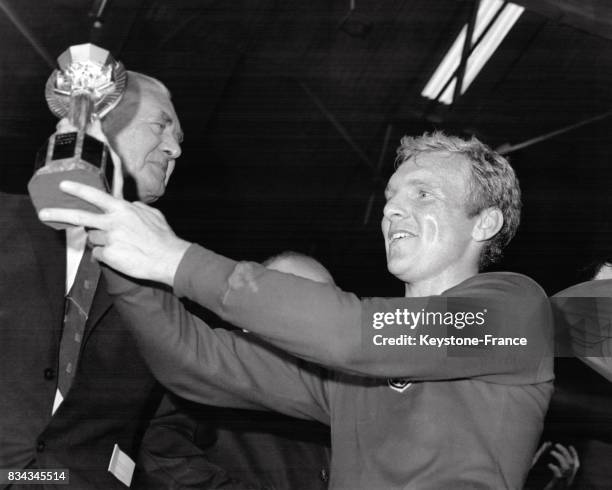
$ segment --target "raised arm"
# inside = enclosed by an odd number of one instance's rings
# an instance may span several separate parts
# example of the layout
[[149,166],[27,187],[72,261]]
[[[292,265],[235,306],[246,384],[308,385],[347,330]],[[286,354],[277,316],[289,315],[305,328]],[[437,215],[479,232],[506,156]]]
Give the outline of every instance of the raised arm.
[[[514,274],[478,274],[438,296],[388,299],[376,298],[360,301],[356,296],[333,287],[270,271],[254,263],[238,263],[180,239],[171,230],[160,212],[140,203],[127,203],[87,186],[63,182],[62,189],[99,207],[104,213],[99,215],[77,210],[50,209],[41,211],[41,219],[60,221],[97,228],[88,235],[96,246],[93,251],[94,257],[132,276],[173,285],[177,294],[189,297],[232,323],[257,333],[273,344],[295,355],[334,368],[365,375],[385,377],[406,377],[428,380],[476,377],[501,383],[528,384],[552,380],[552,321],[547,297],[538,285],[526,277]],[[483,342],[468,347],[449,345],[435,346],[435,338],[445,341],[457,336],[467,336],[468,330],[455,320],[434,330],[424,323],[413,329],[404,328],[403,333],[412,332],[417,336],[417,345],[376,345],[372,329],[375,315],[392,313],[399,309],[403,311],[458,315],[475,317],[479,314],[486,316],[482,330],[470,327],[469,333]],[[525,344],[508,346],[486,341],[486,335],[495,338],[525,339]],[[219,337],[222,347],[233,346],[233,340]],[[432,336],[434,346],[422,341],[421,335]]]
[[[387,377],[409,377],[415,379],[453,379],[479,376],[503,383],[531,384],[552,379],[552,337],[550,308],[545,294],[537,284],[524,276],[506,273],[479,275],[448,291],[442,296],[415,298],[373,298],[362,300],[335,287],[268,270],[258,264],[232,261],[193,244],[184,255],[176,273],[174,283],[175,293],[189,298],[210,309],[229,322],[257,333],[273,344],[296,355],[334,368],[365,375]],[[374,328],[374,320],[384,314],[398,311],[450,314],[481,314],[484,321],[481,325],[461,326],[455,321],[443,327],[421,324],[413,328],[404,324]],[[484,343],[474,347],[422,345],[421,335],[429,335],[428,339],[474,336],[484,339],[487,334],[496,337],[526,338],[527,346],[500,346]],[[403,334],[415,336],[416,345],[379,345],[384,337],[395,337]],[[412,318],[400,317],[401,321]]]
[[158,288],[140,286],[105,268],[105,274],[110,294],[115,297],[115,304],[133,333],[144,357],[155,375],[166,387],[181,397],[204,404],[241,408],[274,410],[296,417],[329,423],[324,372],[321,368],[309,365],[244,332],[232,332],[222,329],[212,329],[204,322],[189,312],[173,294]]

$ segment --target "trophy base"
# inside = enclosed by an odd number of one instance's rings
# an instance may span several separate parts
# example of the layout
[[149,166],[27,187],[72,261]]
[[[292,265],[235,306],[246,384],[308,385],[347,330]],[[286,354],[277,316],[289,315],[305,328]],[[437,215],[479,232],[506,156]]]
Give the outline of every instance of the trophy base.
[[[77,168],[70,170],[66,170],[55,172],[38,172],[33,176],[28,184],[28,190],[33,204],[37,212],[44,208],[62,208],[79,209],[99,214],[103,212],[99,208],[71,195],[67,194],[60,190],[59,185],[61,181],[68,180],[79,182],[99,189],[105,192],[108,192],[106,181],[103,174],[96,167],[91,166],[91,170],[83,168]],[[68,223],[51,222],[44,222],[49,226],[58,230],[74,227]]]
[[[59,188],[59,183],[64,180],[71,180],[91,186],[108,193],[109,186],[107,182],[112,186],[113,165],[109,161],[108,150],[104,143],[80,130],[76,132],[53,134],[38,153],[36,159],[35,172],[28,185],[29,194],[37,212],[43,208],[56,207],[86,210],[95,213],[101,213],[100,209],[80,199],[62,192]],[[70,224],[45,222],[49,226],[56,229],[72,228]]]

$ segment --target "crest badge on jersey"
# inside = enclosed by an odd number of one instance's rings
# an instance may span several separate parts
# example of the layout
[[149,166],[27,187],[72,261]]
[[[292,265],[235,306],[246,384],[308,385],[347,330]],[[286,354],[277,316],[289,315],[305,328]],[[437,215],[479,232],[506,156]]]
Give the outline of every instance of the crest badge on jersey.
[[404,391],[413,384],[406,378],[390,378],[386,381],[388,381],[388,386],[395,391],[400,393],[404,392]]

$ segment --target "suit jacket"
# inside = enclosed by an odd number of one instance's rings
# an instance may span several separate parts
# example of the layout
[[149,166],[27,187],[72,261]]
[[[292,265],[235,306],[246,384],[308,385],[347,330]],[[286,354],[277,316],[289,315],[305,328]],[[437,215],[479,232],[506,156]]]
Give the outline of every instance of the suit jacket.
[[[57,383],[59,344],[62,332],[65,284],[65,233],[40,224],[28,197],[0,193],[0,366],[0,468],[67,468],[70,472],[70,487],[78,489],[99,488],[105,489],[126,488],[107,470],[114,444],[135,461],[142,436],[159,404],[162,392],[137,350],[134,341],[111,303],[102,276],[86,325],[77,370],[71,389],[54,415],[51,414]],[[217,479],[216,468],[207,466],[200,456],[199,488],[245,488],[238,485],[221,487],[230,480],[223,475]],[[132,488],[184,488],[172,478],[172,483],[159,483],[172,476],[166,471],[152,483],[137,469]],[[181,458],[188,452],[192,461],[197,456],[190,441],[177,433],[177,445],[185,444],[174,461],[175,467],[182,467]]]
[[[274,412],[211,406],[191,402],[171,394],[162,401],[163,413],[156,417],[152,426],[145,434],[139,455],[139,463],[147,472],[150,490],[218,488],[228,489],[232,488],[270,490],[323,490],[328,487],[330,451],[330,438],[329,427],[320,423],[293,418]],[[229,324],[225,324],[205,310],[191,303],[186,306],[194,313],[204,317],[226,329],[237,330]],[[179,432],[193,442],[191,448],[179,439]],[[207,486],[202,487],[202,473],[210,474]],[[240,404],[240,398],[232,399],[230,395],[227,405],[232,406],[232,401]],[[157,485],[151,485],[154,477],[160,477]]]
[[233,476],[247,482],[256,482],[268,488],[299,490],[323,490],[328,488],[329,475],[330,441],[329,427],[318,422],[302,420],[276,413],[250,410],[220,408],[209,406],[202,409],[207,421],[200,424],[199,439],[207,440],[208,431],[206,429],[212,419],[216,428],[214,443],[206,446],[205,453],[210,462],[221,466]]

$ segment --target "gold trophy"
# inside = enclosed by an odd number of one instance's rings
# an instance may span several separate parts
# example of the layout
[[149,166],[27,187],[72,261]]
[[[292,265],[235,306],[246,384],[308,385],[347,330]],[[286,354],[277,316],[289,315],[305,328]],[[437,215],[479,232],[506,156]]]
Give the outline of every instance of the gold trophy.
[[[67,117],[77,131],[52,135],[37,156],[34,174],[28,185],[29,194],[36,210],[49,207],[77,208],[100,213],[98,208],[77,198],[64,193],[59,188],[59,183],[64,180],[78,181],[108,192],[112,185],[113,165],[106,145],[86,132],[94,116],[101,118],[118,104],[126,88],[127,73],[123,65],[112,57],[108,51],[91,44],[73,45],[57,58],[59,69],[54,70],[46,83],[45,96],[51,112],[59,118]],[[54,228],[63,229],[72,226],[62,223],[47,223]]]

